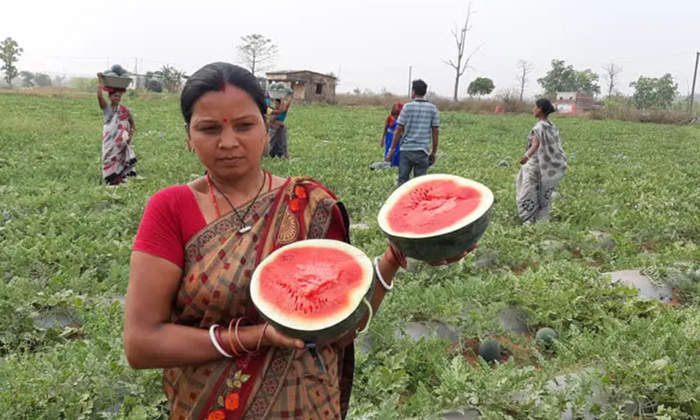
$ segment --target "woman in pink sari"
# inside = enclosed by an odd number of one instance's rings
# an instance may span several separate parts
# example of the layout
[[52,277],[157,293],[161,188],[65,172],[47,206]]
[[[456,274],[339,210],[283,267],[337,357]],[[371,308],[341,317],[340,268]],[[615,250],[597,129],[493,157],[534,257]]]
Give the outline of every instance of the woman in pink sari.
[[[322,238],[348,241],[348,216],[333,192],[311,178],[279,178],[260,168],[267,137],[265,97],[253,75],[245,69],[223,62],[205,66],[188,79],[180,99],[190,145],[208,171],[207,175],[188,184],[169,187],[155,194],[147,205],[134,244],[125,313],[124,343],[128,361],[135,369],[164,368],[163,385],[170,404],[170,419],[216,420],[301,418],[322,420],[345,418],[352,385],[354,362],[353,339],[368,320],[364,319],[344,337],[339,337],[332,343],[318,344],[315,352],[308,351],[302,341],[287,337],[261,320],[249,298],[248,287],[254,267],[275,249],[303,239]],[[405,260],[401,253],[390,247],[374,267],[380,275],[371,304],[377,310],[396,273]],[[244,316],[252,320],[244,326],[234,326]]]

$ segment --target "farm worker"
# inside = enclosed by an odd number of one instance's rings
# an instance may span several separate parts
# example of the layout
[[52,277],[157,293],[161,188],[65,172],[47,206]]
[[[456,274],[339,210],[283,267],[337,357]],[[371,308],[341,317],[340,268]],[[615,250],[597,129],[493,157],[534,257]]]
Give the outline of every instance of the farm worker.
[[[403,103],[397,102],[392,106],[391,114],[387,117],[382,138],[379,145],[385,147],[384,159],[387,159],[392,146],[394,137],[398,124],[397,120],[403,107]],[[389,160],[392,166],[399,166],[400,151],[397,147]]]
[[[422,80],[415,80],[412,84],[412,96],[413,100],[404,106],[397,120],[398,126],[396,130],[391,148],[385,159],[389,162],[395,150],[400,150],[398,186],[408,181],[412,170],[415,177],[425,175],[429,166],[435,163],[438,149],[439,117],[437,108],[423,97],[427,94],[427,84]],[[432,150],[430,145],[432,139]]]
[[501,105],[497,105],[495,109],[495,114],[500,114],[502,113],[502,109]]
[[292,100],[292,96],[288,93],[286,99],[275,99],[275,109],[270,113],[269,138],[270,145],[269,149],[270,157],[283,157],[287,159],[289,158],[288,151],[288,136],[285,122]]
[[551,207],[551,197],[567,168],[567,159],[563,150],[558,128],[549,119],[549,115],[555,112],[555,108],[548,99],[538,99],[533,112],[535,117],[539,120],[529,134],[525,155],[520,159],[521,167],[516,179],[516,197],[519,216],[523,222],[534,222],[548,220]]
[[[279,413],[304,413],[320,420],[345,419],[351,390],[355,335],[366,323],[362,319],[349,333],[326,344],[316,343],[315,351],[306,350],[304,342],[289,337],[261,320],[248,297],[252,270],[271,252],[287,244],[311,238],[323,238],[348,242],[348,216],[334,194],[320,183],[309,178],[280,178],[262,169],[261,161],[266,135],[264,92],[251,72],[228,63],[212,63],[189,76],[180,98],[188,139],[208,174],[185,185],[168,186],[149,199],[134,242],[124,320],[124,346],[129,365],[138,369],[164,369],[163,385],[170,407],[170,419],[214,419],[241,418],[245,409],[257,419],[265,412],[271,420],[286,417]],[[376,261],[375,273],[379,272],[370,301],[375,315],[400,266],[405,266],[405,255],[390,246]],[[318,364],[328,368],[320,373]]]
[[[135,167],[137,159],[131,145],[135,130],[135,124],[130,109],[123,106],[120,102],[125,89],[105,87],[102,73],[98,73],[97,97],[99,105],[103,112],[104,120],[102,142],[102,172],[105,183],[113,186],[124,182],[127,177],[136,176]],[[103,91],[107,91],[110,100],[109,104],[104,100]]]

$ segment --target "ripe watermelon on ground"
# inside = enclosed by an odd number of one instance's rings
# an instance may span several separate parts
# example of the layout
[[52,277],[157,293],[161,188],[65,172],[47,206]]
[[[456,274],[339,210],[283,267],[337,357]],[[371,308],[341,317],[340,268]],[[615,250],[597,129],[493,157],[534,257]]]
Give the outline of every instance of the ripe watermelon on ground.
[[441,261],[457,257],[475,245],[485,232],[488,226],[490,213],[494,200],[492,191],[481,183],[454,175],[435,174],[418,177],[404,184],[391,194],[379,212],[378,221],[380,228],[392,243],[409,257],[423,261]]
[[305,240],[288,245],[272,253],[254,271],[250,285],[251,298],[260,315],[278,330],[291,337],[310,342],[327,341],[342,337],[366,315],[374,289],[374,274],[372,262],[362,251],[344,242],[332,240]]

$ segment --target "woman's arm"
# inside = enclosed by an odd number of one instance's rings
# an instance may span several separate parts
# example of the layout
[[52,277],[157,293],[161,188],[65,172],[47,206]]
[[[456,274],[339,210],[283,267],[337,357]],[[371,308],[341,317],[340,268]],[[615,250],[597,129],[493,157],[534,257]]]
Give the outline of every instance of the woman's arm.
[[[211,341],[208,329],[177,325],[170,322],[172,306],[180,285],[182,270],[170,261],[143,252],[135,251],[132,255],[125,310],[124,341],[126,356],[131,367],[138,369],[177,367],[203,364],[223,357],[216,349]],[[282,335],[270,326],[265,332],[262,345],[269,346],[304,348],[303,342]],[[247,349],[254,349],[263,331],[262,325],[239,328],[240,341]],[[227,326],[222,325],[221,336],[225,344],[230,342]],[[225,346],[227,352],[230,346]]]
[[133,117],[131,113],[129,113],[128,116],[128,121],[130,125],[129,135],[129,139],[132,139],[135,131],[135,123]]
[[527,163],[527,162],[537,151],[539,147],[539,139],[537,135],[535,135],[537,134],[533,135],[532,144],[530,148],[526,151],[525,155],[521,158],[520,163],[523,164]]
[[103,90],[104,84],[103,80],[102,73],[97,73],[98,79],[97,92],[98,102],[100,107],[103,111],[107,106],[107,104],[103,96]]

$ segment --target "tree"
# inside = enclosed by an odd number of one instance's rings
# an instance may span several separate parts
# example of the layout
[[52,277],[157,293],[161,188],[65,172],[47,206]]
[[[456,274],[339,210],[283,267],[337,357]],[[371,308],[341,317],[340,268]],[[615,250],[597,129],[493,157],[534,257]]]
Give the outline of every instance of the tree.
[[239,60],[243,62],[254,75],[259,71],[264,71],[270,68],[278,52],[277,46],[273,44],[272,40],[260,34],[252,34],[241,37],[241,44],[237,46]]
[[468,87],[467,92],[470,96],[477,96],[488,95],[493,91],[495,87],[493,81],[489,78],[479,77],[470,83]]
[[61,76],[55,76],[53,80],[53,85],[59,87],[63,87],[63,86],[65,82],[65,77]]
[[51,78],[49,75],[42,73],[36,73],[34,79],[36,86],[43,87],[48,87],[52,86],[52,83]]
[[187,77],[183,71],[178,70],[174,67],[169,65],[165,65],[159,70],[152,74],[160,78],[163,86],[168,92],[173,93],[177,93],[182,89],[183,85],[183,79],[186,79]]
[[476,13],[471,11],[471,2],[468,7],[467,13],[464,24],[458,32],[457,27],[452,31],[457,49],[457,58],[456,63],[452,60],[443,60],[444,62],[455,70],[455,81],[453,97],[454,102],[458,101],[458,95],[460,79],[467,69],[472,58],[480,48],[480,46],[473,50],[469,55],[465,57],[466,39],[466,35],[472,28],[469,23],[472,15]]
[[0,70],[4,71],[6,82],[11,85],[13,79],[17,77],[19,73],[15,65],[18,61],[21,54],[22,54],[23,50],[16,41],[9,37],[0,43],[0,61],[4,62]]
[[600,88],[598,84],[599,76],[589,69],[582,71],[577,71],[570,65],[567,66],[564,60],[551,60],[552,69],[542,78],[538,79],[538,82],[547,93],[553,93],[565,91],[570,92],[582,91],[586,93],[595,94],[600,93]]
[[660,78],[653,78],[641,76],[637,81],[630,83],[630,86],[636,88],[633,97],[637,109],[644,110],[652,108],[663,109],[670,109],[678,91],[678,84],[674,82],[673,78],[670,74],[666,74]]
[[22,82],[22,87],[31,87],[35,86],[34,80],[35,76],[34,73],[27,71],[23,71],[19,73],[19,75],[22,79],[21,84]]
[[618,83],[618,75],[622,72],[622,68],[614,63],[609,63],[611,64],[607,64],[603,67],[605,71],[603,77],[608,85],[608,96],[611,96],[613,94],[614,90]]
[[589,69],[584,70],[576,72],[576,87],[575,91],[582,91],[586,93],[593,94],[600,94],[600,87],[597,83],[599,79],[598,74],[594,73]]
[[521,102],[523,101],[525,88],[529,80],[528,77],[532,71],[533,65],[527,61],[522,59],[518,61],[518,67],[519,73],[518,80],[520,87],[519,99]]

